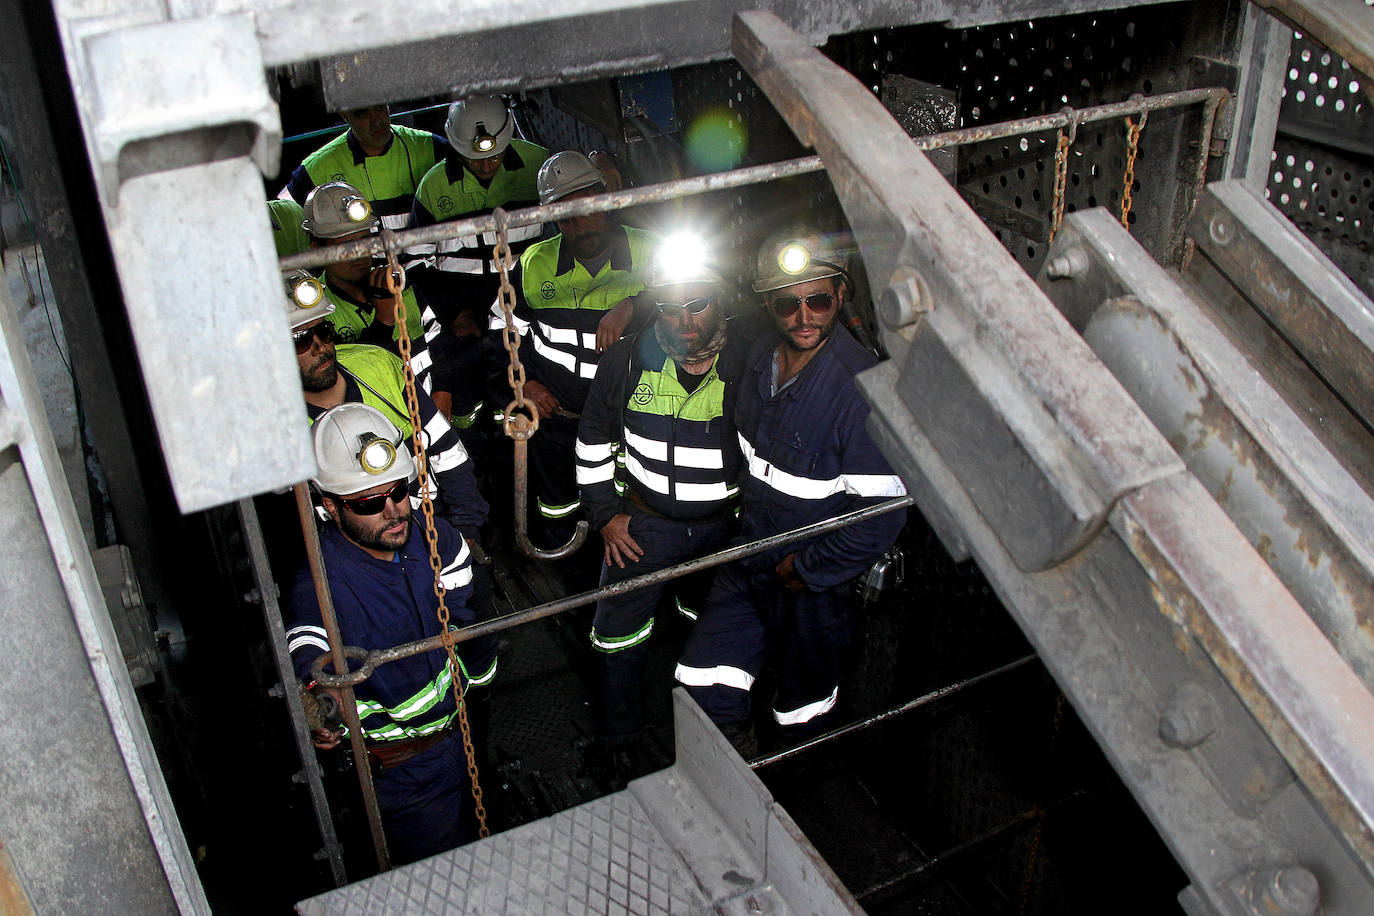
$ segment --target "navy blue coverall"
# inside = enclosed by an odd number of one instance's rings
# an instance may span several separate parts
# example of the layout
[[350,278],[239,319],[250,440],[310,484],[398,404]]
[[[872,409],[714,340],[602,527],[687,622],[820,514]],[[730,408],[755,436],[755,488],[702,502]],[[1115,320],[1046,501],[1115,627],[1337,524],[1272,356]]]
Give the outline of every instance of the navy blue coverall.
[[[778,688],[773,703],[774,720],[794,739],[823,731],[837,702],[841,669],[857,628],[857,613],[849,598],[849,582],[872,564],[894,542],[904,523],[904,513],[892,512],[795,544],[788,545],[721,567],[674,673],[718,726],[737,725],[750,719],[750,689],[767,659],[776,662]],[[742,479],[741,528],[736,544],[787,531],[906,493],[905,487],[864,429],[869,409],[853,378],[877,361],[839,326],[824,346],[797,375],[774,394],[776,335],[765,335],[752,349],[740,387],[735,416],[746,470]],[[799,593],[786,590],[774,568],[788,553],[795,553],[794,570],[807,587]]]

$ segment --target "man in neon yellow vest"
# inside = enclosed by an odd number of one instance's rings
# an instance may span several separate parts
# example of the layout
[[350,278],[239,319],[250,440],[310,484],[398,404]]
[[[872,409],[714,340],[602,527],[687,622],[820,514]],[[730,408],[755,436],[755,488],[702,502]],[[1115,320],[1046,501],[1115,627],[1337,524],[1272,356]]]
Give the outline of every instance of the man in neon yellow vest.
[[[656,251],[646,279],[646,296],[652,298],[659,314],[648,328],[612,346],[602,358],[582,413],[576,447],[576,474],[587,519],[602,535],[604,562],[600,584],[607,585],[685,562],[724,547],[734,533],[734,498],[742,465],[733,419],[734,392],[744,369],[745,349],[727,334],[723,305],[716,302],[725,284],[719,271],[706,260],[699,240],[670,236]],[[633,745],[640,723],[643,670],[661,596],[671,593],[680,614],[693,621],[711,577],[711,571],[599,601],[590,637],[603,662],[598,727],[612,761]]]
[[406,225],[416,189],[423,177],[445,153],[444,139],[430,132],[391,124],[389,105],[376,105],[340,112],[349,129],[307,157],[295,171],[280,196],[289,196],[302,205],[313,188],[334,181],[345,181],[362,193],[388,228],[399,229]]
[[[423,177],[417,190],[408,225],[414,228],[488,213],[497,206],[510,210],[538,202],[537,172],[549,153],[544,147],[514,137],[515,114],[495,95],[474,95],[452,103],[444,126],[449,146],[446,156]],[[475,307],[478,316],[497,293],[498,275],[494,263],[495,235],[494,231],[408,248],[409,267],[412,278],[436,304],[443,323],[456,311]],[[510,228],[507,239],[516,258],[542,234],[542,224]]]
[[[326,296],[336,306],[331,321],[336,342],[373,344],[399,355],[400,328],[396,324],[397,301],[387,286],[385,265],[374,266],[372,257],[365,256],[328,265],[321,276]],[[325,248],[365,238],[378,231],[379,220],[356,189],[344,182],[330,182],[311,191],[303,208],[302,227],[310,237],[310,248]],[[412,372],[425,388],[431,362],[426,343],[437,335],[439,328],[433,312],[412,288],[405,288],[401,298],[405,305],[405,326],[410,336]]]
[[[521,334],[520,357],[528,375],[524,391],[540,414],[540,427],[530,442],[530,483],[544,535],[560,544],[567,539],[580,506],[574,468],[577,422],[603,352],[629,327],[635,311],[633,299],[644,289],[644,275],[655,236],[642,230],[611,223],[605,212],[558,221],[559,235],[526,248],[511,278],[515,293],[514,323]],[[582,153],[567,151],[552,155],[539,170],[538,183],[541,204],[595,195],[605,189],[603,174]],[[506,327],[499,300],[492,305],[492,330]]]

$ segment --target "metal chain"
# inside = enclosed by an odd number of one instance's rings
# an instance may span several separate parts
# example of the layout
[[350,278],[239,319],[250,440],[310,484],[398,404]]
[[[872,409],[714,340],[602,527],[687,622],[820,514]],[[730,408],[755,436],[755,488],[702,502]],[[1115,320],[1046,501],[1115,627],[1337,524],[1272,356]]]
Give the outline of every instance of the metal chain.
[[1078,124],[1072,109],[1066,107],[1061,111],[1070,119],[1066,129],[1061,127],[1058,132],[1055,155],[1054,178],[1052,201],[1052,210],[1048,240],[1051,244],[1062,223],[1065,204],[1068,166],[1068,152],[1076,138]]
[[[504,317],[503,342],[509,356],[507,375],[508,382],[514,393],[514,399],[506,406],[503,427],[505,434],[513,439],[529,439],[539,426],[539,413],[524,395],[525,372],[519,356],[520,336],[514,321],[515,293],[508,274],[514,265],[508,241],[508,213],[498,206],[493,211],[498,238],[494,253],[500,277],[499,300]],[[516,413],[523,408],[524,414]]]
[[1138,122],[1132,122],[1129,115],[1125,118],[1127,129],[1127,152],[1122,195],[1120,223],[1129,231],[1129,217],[1133,203],[1132,195],[1135,178],[1135,163],[1137,158],[1139,137],[1149,112],[1142,110]]
[[461,664],[456,654],[454,638],[449,626],[450,616],[441,579],[442,562],[438,552],[433,503],[429,483],[427,458],[422,439],[423,432],[411,359],[411,342],[406,322],[406,308],[403,297],[403,275],[388,237],[386,282],[388,291],[396,302],[395,320],[399,333],[398,345],[404,367],[405,397],[412,427],[413,450],[418,472],[429,563],[433,573],[433,586],[437,601],[437,614],[440,625],[440,637],[448,658],[457,714],[479,829],[479,836],[485,838],[489,833],[469,721],[467,716]]

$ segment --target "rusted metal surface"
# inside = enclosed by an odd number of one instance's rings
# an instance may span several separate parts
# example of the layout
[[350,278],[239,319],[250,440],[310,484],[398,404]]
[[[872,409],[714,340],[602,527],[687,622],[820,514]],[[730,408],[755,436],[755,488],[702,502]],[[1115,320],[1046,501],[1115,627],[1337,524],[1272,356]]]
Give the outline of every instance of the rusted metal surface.
[[1186,477],[1160,482],[1125,498],[1112,524],[1151,577],[1159,610],[1205,651],[1363,865],[1367,878],[1374,875],[1374,699],[1302,608],[1196,482]]
[[1374,304],[1354,283],[1332,267],[1331,262],[1276,209],[1239,181],[1229,181],[1210,185],[1188,224],[1188,230],[1204,254],[1327,382],[1370,429],[1374,431]]
[[[602,598],[617,596],[647,586],[657,584],[803,540],[912,505],[914,500],[906,495],[796,529],[718,551],[686,562],[500,617],[454,631],[455,642],[466,641],[596,602]],[[314,672],[317,681],[324,686],[354,685],[366,679],[377,666],[438,648],[442,645],[438,636],[382,650],[367,652],[351,646],[363,663],[344,677],[322,675],[322,662],[317,661]]]
[[863,85],[820,54],[768,13],[756,12],[737,17],[735,53],[802,141],[820,153],[860,246],[871,289],[882,292],[903,271],[920,275],[937,303],[918,328],[884,328],[883,342],[902,372],[911,376],[905,403],[1025,570],[1043,569],[1071,555],[1094,535],[1115,497],[1181,468],[1180,461],[1163,443],[1142,434],[1129,399],[1011,257]]
[[1374,501],[1277,391],[1255,375],[1251,362],[1209,318],[1171,275],[1162,268],[1103,209],[1073,213],[1047,264],[1077,262],[1073,275],[1055,279],[1047,268],[1039,281],[1216,500],[1284,582],[1370,690],[1374,692]]
[[[506,214],[506,226],[519,227],[633,206],[677,200],[681,198],[821,171],[824,167],[820,156],[807,156],[788,160],[515,210]],[[1161,94],[1076,110],[1068,108],[1054,113],[916,137],[908,140],[917,149],[927,151],[1054,129],[1073,123],[1080,124],[1147,112],[1203,104],[1214,113],[1217,105],[1231,97],[1224,88],[1203,88]],[[385,228],[377,236],[284,257],[279,262],[282,270],[319,267],[368,255],[498,230],[498,218],[495,213],[396,232]],[[1210,138],[1210,119],[1206,119],[1204,138]]]
[[[322,619],[330,645],[329,658],[336,672],[349,670],[343,638],[339,629],[325,570],[311,498],[306,483],[297,483],[294,488],[294,495],[305,544],[308,562]],[[383,872],[390,868],[390,862],[363,732],[357,711],[356,700],[350,684],[337,685],[340,690],[340,711],[348,730],[357,773],[378,866]]]

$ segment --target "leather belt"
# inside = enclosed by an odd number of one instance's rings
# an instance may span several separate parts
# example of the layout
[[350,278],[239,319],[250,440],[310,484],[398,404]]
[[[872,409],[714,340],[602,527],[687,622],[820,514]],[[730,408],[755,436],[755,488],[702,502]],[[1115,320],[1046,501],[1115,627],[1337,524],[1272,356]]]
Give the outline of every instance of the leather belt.
[[455,730],[455,722],[450,722],[446,727],[437,732],[404,741],[394,741],[368,747],[368,756],[384,769],[397,766],[413,758],[438,743]]

